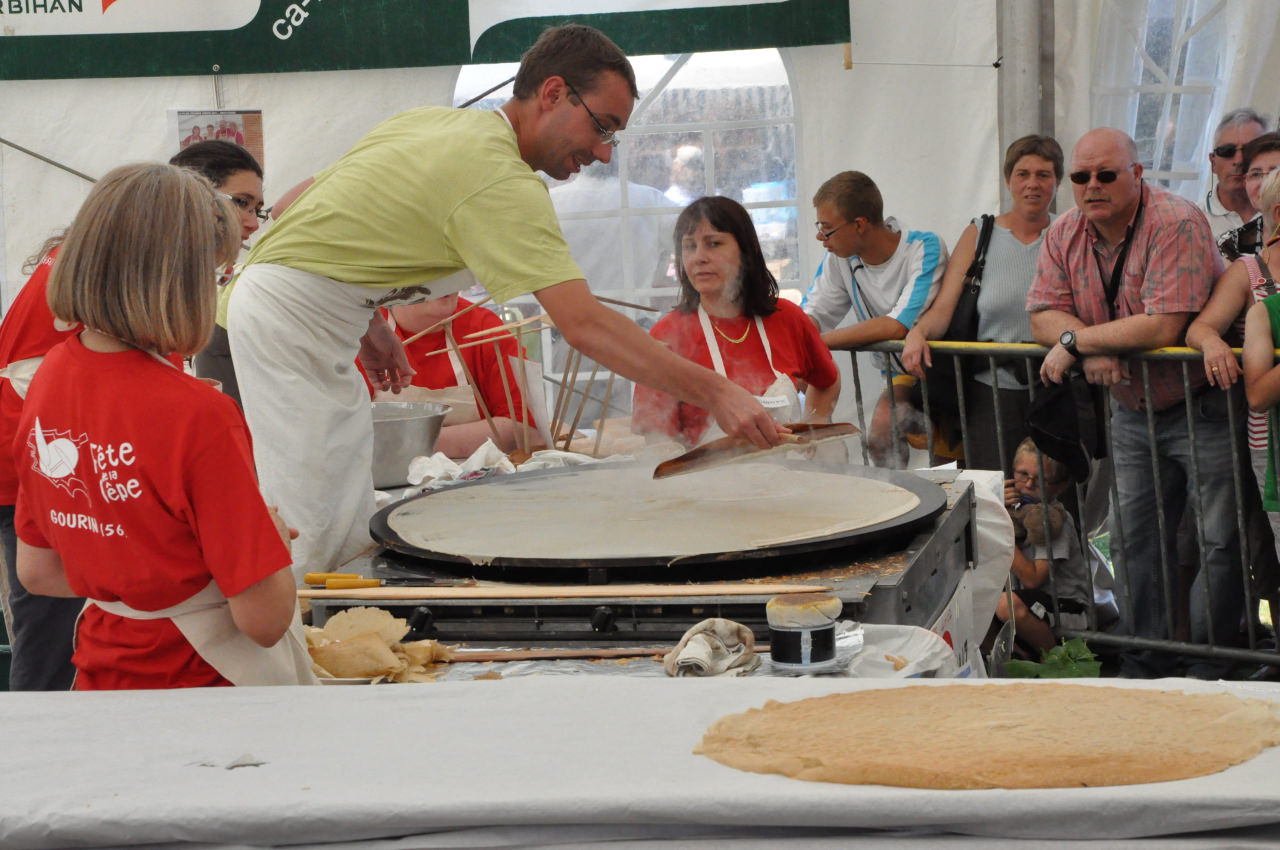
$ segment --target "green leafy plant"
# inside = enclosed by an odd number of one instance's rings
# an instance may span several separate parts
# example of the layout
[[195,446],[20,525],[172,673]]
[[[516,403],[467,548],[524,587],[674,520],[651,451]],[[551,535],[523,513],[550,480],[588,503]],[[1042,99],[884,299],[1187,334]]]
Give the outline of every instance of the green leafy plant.
[[1004,672],[1006,676],[1014,678],[1095,678],[1100,676],[1101,664],[1082,638],[1074,638],[1042,653],[1042,662],[1015,660],[1005,661]]

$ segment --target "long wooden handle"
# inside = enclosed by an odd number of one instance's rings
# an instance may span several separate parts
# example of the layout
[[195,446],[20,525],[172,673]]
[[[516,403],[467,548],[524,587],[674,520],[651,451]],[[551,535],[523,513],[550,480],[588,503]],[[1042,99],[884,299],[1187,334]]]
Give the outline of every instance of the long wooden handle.
[[728,584],[676,585],[641,584],[637,585],[609,585],[531,586],[504,584],[499,585],[412,587],[399,586],[342,590],[328,590],[316,588],[299,588],[298,597],[310,599],[408,600],[431,599],[596,599],[613,600],[639,598],[672,598],[706,596],[771,596],[792,593],[823,592],[831,590],[827,586],[803,584],[755,584],[741,582]]
[[403,341],[406,346],[424,336],[433,332],[446,325],[450,324],[459,317],[474,309],[478,308],[491,300],[491,296],[487,296],[471,304],[467,307],[451,315],[416,333]]
[[531,660],[550,660],[645,657],[666,655],[673,647],[615,647],[611,648],[577,649],[516,650],[455,650],[450,661],[455,662],[497,662]]

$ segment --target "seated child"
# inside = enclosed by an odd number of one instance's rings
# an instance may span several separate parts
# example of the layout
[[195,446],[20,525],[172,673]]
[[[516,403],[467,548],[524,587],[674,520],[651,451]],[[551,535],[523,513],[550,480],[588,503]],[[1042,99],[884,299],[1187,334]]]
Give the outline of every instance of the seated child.
[[[1057,498],[1073,484],[1065,464],[1043,455],[1045,486],[1039,486],[1040,470],[1035,443],[1028,437],[1018,445],[1014,459],[1014,478],[1005,482],[1005,502],[1015,527],[1015,546],[1011,571],[1021,587],[1013,592],[1013,612],[1015,632],[1020,643],[1041,652],[1057,645],[1057,629],[1078,629],[1087,627],[1087,602],[1091,593],[1087,562],[1082,554],[1074,520]],[[1008,594],[1000,596],[995,617],[1002,624],[1010,619]],[[1046,546],[1045,513],[1049,518],[1049,542]],[[1056,608],[1053,603],[1054,592],[1058,601]]]
[[[415,373],[410,387],[398,393],[374,392],[377,401],[431,401],[445,403],[451,408],[434,448],[452,458],[466,458],[493,436],[475,400],[477,390],[492,418],[499,437],[495,442],[502,451],[511,451],[521,444],[519,433],[522,417],[531,451],[544,447],[530,412],[526,413],[525,403],[511,359],[525,356],[510,333],[494,336],[489,344],[469,345],[467,335],[503,325],[501,319],[488,309],[474,309],[463,313],[472,303],[453,294],[418,303],[393,307],[384,313],[402,342],[456,314],[460,314],[452,325],[456,343],[469,346],[458,350],[461,359],[449,351],[443,327],[406,345],[406,355]],[[475,380],[477,387],[473,390],[467,374]]]

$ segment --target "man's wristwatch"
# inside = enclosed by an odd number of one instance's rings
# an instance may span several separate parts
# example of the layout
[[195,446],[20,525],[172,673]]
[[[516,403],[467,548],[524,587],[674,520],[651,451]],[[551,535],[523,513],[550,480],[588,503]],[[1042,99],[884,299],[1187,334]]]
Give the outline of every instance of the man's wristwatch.
[[1081,355],[1077,347],[1077,339],[1074,330],[1066,330],[1061,335],[1059,339],[1059,344],[1070,354],[1075,358],[1079,359]]

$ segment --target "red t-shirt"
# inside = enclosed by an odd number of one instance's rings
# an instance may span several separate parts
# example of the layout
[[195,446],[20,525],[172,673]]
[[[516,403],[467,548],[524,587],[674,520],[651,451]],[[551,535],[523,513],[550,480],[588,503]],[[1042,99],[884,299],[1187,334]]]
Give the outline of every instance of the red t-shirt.
[[[49,309],[46,298],[48,278],[57,252],[56,247],[39,265],[16,297],[0,323],[0,364],[7,365],[32,358],[41,357],[52,347],[78,332],[81,327],[77,324],[70,325],[55,318]],[[5,446],[11,445],[23,407],[23,400],[8,379],[0,379],[0,438]],[[11,453],[0,451],[0,504],[12,505],[16,502],[18,487],[17,475]]]
[[[795,304],[779,298],[775,312],[763,318],[773,357],[773,367],[794,380],[802,380],[818,388],[830,387],[838,379],[838,369],[812,321]],[[762,394],[777,378],[767,358],[753,318],[741,317],[734,319],[712,319],[715,325],[734,340],[746,335],[740,343],[731,342],[714,333],[728,378],[754,395]],[[632,428],[638,432],[653,432],[696,442],[710,424],[707,411],[645,386],[636,384],[633,401]],[[672,351],[707,368],[714,368],[697,313],[675,312],[665,315],[649,332],[655,338],[668,344]]]
[[[71,589],[79,596],[123,603],[140,610],[160,610],[186,600],[214,580],[227,597],[238,594],[291,562],[263,502],[255,477],[248,429],[232,399],[144,352],[95,353],[74,337],[50,350],[31,387],[13,444],[20,485],[16,522],[18,537],[31,546],[54,549],[61,558]],[[129,620],[89,606],[80,620],[74,657],[78,689],[165,688],[229,684],[199,656],[170,620]]]
[[[48,307],[49,272],[58,253],[56,246],[36,267],[0,322],[0,363],[4,366],[37,357],[43,357],[48,350],[64,340],[80,332],[80,322],[69,323],[55,317]],[[0,378],[0,445],[9,446],[18,428],[18,417],[22,415],[22,398],[7,378]],[[0,450],[0,505],[13,505],[18,499],[18,474],[13,464],[13,455]],[[175,366],[182,369],[182,354],[170,354],[167,359]]]
[[[515,370],[511,367],[509,358],[517,356],[520,347],[512,336],[496,336],[501,356],[496,353],[492,342],[460,349],[461,356],[478,385],[481,396],[492,416],[520,421],[524,406]],[[445,333],[442,329],[417,340],[406,347],[406,354],[415,374],[411,385],[428,389],[443,389],[459,385],[449,356],[445,353],[431,354],[447,347]],[[502,325],[502,320],[491,311],[480,307],[456,318],[453,323],[454,338],[460,346],[475,340],[464,339],[467,335]],[[396,333],[402,341],[411,337],[415,333],[396,326]],[[512,402],[508,405],[500,369],[504,369]],[[468,307],[472,302],[460,297],[458,301],[458,312]]]

